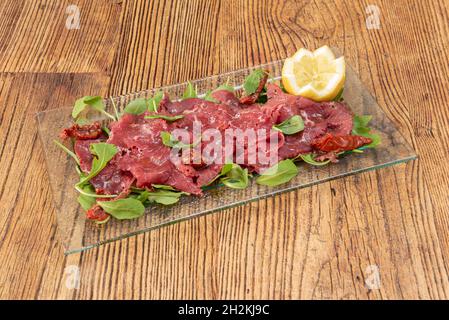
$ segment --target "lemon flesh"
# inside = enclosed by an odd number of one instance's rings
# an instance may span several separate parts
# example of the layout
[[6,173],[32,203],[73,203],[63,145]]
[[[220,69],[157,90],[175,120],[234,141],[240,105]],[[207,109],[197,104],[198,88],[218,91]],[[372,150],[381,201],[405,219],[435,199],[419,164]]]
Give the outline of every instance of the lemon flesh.
[[312,52],[303,48],[299,50],[291,57],[286,59],[282,71],[282,81],[285,88],[289,93],[306,97],[316,101],[329,101],[336,97],[344,86],[345,78],[345,62],[343,57],[336,59],[329,47],[324,46]]

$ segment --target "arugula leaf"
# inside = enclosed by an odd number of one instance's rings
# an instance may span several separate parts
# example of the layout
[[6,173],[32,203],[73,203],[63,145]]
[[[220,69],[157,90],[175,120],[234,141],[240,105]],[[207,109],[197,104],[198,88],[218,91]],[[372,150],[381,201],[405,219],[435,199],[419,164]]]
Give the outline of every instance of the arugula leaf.
[[372,133],[370,133],[369,136],[372,140],[372,143],[363,147],[367,148],[373,148],[377,146],[381,143],[381,140],[380,135]]
[[166,190],[177,191],[176,189],[171,186],[167,185],[156,184],[152,184],[152,187],[156,189],[161,189]]
[[247,169],[243,169],[237,164],[225,164],[222,169],[221,174],[223,176],[220,181],[222,183],[226,186],[230,188],[237,189],[244,189],[248,186],[249,180],[249,175]]
[[148,108],[148,100],[144,98],[133,99],[130,103],[128,103],[124,110],[127,113],[137,115],[143,114]]
[[[86,211],[90,209],[96,202],[96,198],[85,194],[80,194],[77,199],[82,208]],[[85,193],[90,193],[95,194],[95,190],[93,186],[90,184],[86,184],[81,187]]]
[[183,115],[177,115],[173,116],[165,115],[157,114],[159,115],[153,115],[145,116],[145,119],[163,119],[170,122],[177,121],[175,120],[181,119],[185,116]]
[[162,141],[163,144],[171,148],[180,148],[178,149],[186,148],[190,148],[196,146],[200,141],[195,142],[190,144],[186,144],[177,140],[173,138],[170,132],[162,131],[160,134]]
[[116,195],[100,194],[96,194],[94,190],[87,188],[83,188],[88,185],[90,184],[87,182],[80,182],[75,185],[75,189],[82,195],[89,197],[96,198],[114,198],[118,196]]
[[165,131],[162,131],[160,134],[162,141],[163,144],[169,147],[175,147],[173,146],[177,143],[173,140],[172,141],[172,137],[170,133]]
[[286,90],[284,85],[282,81],[279,82],[279,87],[281,88],[282,92],[287,93],[288,93],[287,90]]
[[354,124],[354,128],[366,128],[370,121],[371,121],[372,117],[371,115],[363,115],[359,116],[355,115],[353,120]]
[[148,110],[152,112],[158,112],[158,107],[164,96],[164,93],[161,91],[157,91],[153,96],[153,97],[148,100]]
[[133,188],[132,189],[133,194],[131,196],[140,201],[145,205],[149,204],[149,202],[154,202],[159,203],[165,205],[170,205],[175,203],[179,201],[180,197],[183,195],[188,195],[189,193],[178,191],[174,188],[167,185],[163,185],[155,184],[151,186],[156,190],[151,192],[147,189]]
[[206,184],[201,187],[204,187],[211,185],[214,182],[219,178],[223,176],[231,170],[233,166],[233,163],[227,163],[223,165],[221,172],[220,172],[211,180]]
[[275,165],[264,171],[256,180],[258,184],[270,186],[276,186],[288,182],[298,174],[298,169],[294,162],[290,158],[285,160],[281,161]]
[[300,158],[305,162],[312,165],[317,166],[322,166],[327,164],[331,161],[329,159],[325,161],[317,161],[314,159],[314,155],[311,153],[307,154],[303,154],[299,155],[297,159]]
[[101,105],[101,97],[97,96],[85,96],[81,98],[80,98],[75,101],[74,107],[72,110],[72,117],[76,119],[85,108],[90,105],[91,106],[96,110],[99,111],[103,108]]
[[233,86],[231,86],[227,81],[226,83],[221,85],[214,90],[214,92],[216,91],[223,90],[228,91],[232,93],[236,92],[235,91]]
[[[86,176],[81,179],[81,181],[76,184],[75,187],[79,192],[84,194],[81,186],[97,175],[107,164],[114,156],[118,151],[116,146],[112,144],[104,143],[94,143],[90,145],[90,149],[92,154],[94,155],[92,163],[92,167],[90,173]],[[101,195],[96,197],[102,197]]]
[[134,219],[139,217],[144,214],[145,208],[142,203],[142,202],[136,199],[132,198],[127,198],[125,199],[121,199],[110,201],[99,201],[97,202],[103,210],[115,218],[120,220],[129,219]]
[[70,156],[74,159],[78,166],[80,165],[80,162],[76,154],[63,145],[63,144],[56,140],[53,140],[54,143],[58,146]]
[[214,92],[213,90],[208,90],[205,95],[203,99],[207,101],[213,102],[216,103],[219,101],[215,100],[212,96],[213,91]]
[[266,93],[266,89],[264,88],[256,101],[258,103],[263,104],[267,102],[268,100],[267,94]]
[[279,124],[273,126],[273,129],[275,129],[287,135],[291,135],[299,132],[303,130],[304,130],[304,123],[302,118],[298,115],[295,115],[288,119],[287,119]]
[[120,117],[120,115],[117,108],[114,100],[112,96],[109,97],[109,98],[111,102],[111,104],[114,110],[116,120],[117,118],[117,121]]
[[334,101],[339,102],[343,100],[343,98],[344,86],[335,97],[331,100]]
[[243,85],[244,90],[247,95],[253,94],[256,90],[257,89],[262,78],[264,77],[265,73],[266,72],[261,69],[257,69],[253,71],[252,71],[246,78]]
[[190,98],[195,98],[197,97],[197,93],[196,90],[193,86],[191,82],[189,81],[185,90],[182,97],[183,100]]
[[143,98],[139,98],[131,101],[125,108],[125,112],[128,113],[138,115],[142,114],[146,111],[156,112],[157,114],[159,105],[162,100],[164,95],[162,91],[159,91],[154,94],[152,98],[147,99]]
[[148,196],[150,192],[146,189],[142,189],[144,190],[138,192],[138,194],[135,198],[141,202],[145,205],[145,203],[148,199]]
[[148,197],[147,199],[150,201],[165,205],[170,205],[175,203],[179,201],[180,197],[183,195],[188,195],[188,193],[168,190],[162,189],[158,189],[153,192],[149,192]]
[[78,123],[83,123],[87,121],[85,114],[88,110],[90,108],[104,114],[113,120],[117,120],[116,118],[105,111],[105,106],[103,100],[100,96],[85,96],[75,101],[74,107],[72,110],[72,116],[76,121]]
[[353,121],[353,125],[352,134],[366,137],[372,139],[372,143],[368,145],[364,146],[364,148],[373,148],[380,144],[381,140],[380,135],[373,133],[371,133],[371,128],[368,127],[369,122],[371,121],[372,117],[371,115],[365,115],[359,116],[355,115]]
[[108,136],[110,136],[110,129],[106,126],[102,126],[102,131]]
[[221,173],[219,174],[223,175],[227,174],[229,172],[234,168],[234,164],[232,163],[226,163],[222,168]]

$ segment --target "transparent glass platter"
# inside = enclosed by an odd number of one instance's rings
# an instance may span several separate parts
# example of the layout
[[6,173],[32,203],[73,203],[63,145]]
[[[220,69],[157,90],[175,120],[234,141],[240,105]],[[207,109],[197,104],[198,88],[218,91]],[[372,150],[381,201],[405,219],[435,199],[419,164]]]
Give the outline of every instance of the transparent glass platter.
[[[346,82],[343,98],[355,114],[364,115],[368,114],[373,116],[371,124],[375,131],[381,135],[382,141],[381,145],[374,149],[368,149],[360,154],[350,154],[340,159],[339,163],[318,167],[298,162],[300,174],[288,183],[275,187],[270,187],[259,185],[252,181],[246,190],[237,190],[219,186],[206,191],[203,197],[182,197],[179,203],[171,206],[154,205],[146,209],[146,214],[137,220],[121,221],[112,219],[106,224],[100,227],[85,218],[85,213],[76,200],[78,195],[73,186],[78,180],[73,160],[54,144],[53,140],[58,139],[61,130],[71,125],[71,107],[66,107],[44,111],[37,114],[40,135],[46,158],[49,178],[52,189],[57,216],[58,232],[66,254],[82,251],[170,224],[261,199],[326,181],[415,159],[417,155],[381,109],[372,96],[365,88],[352,68],[347,66]],[[272,81],[279,81],[283,60],[262,65],[192,81],[199,93],[204,93],[228,81],[239,91],[245,78],[253,69],[261,68],[270,72]],[[161,90],[169,94],[172,99],[180,98],[187,84],[183,83],[112,98],[120,111],[130,101],[139,97],[151,97],[155,91]],[[110,100],[104,100],[108,111],[112,113],[112,105]],[[95,120],[107,121],[106,117]]]

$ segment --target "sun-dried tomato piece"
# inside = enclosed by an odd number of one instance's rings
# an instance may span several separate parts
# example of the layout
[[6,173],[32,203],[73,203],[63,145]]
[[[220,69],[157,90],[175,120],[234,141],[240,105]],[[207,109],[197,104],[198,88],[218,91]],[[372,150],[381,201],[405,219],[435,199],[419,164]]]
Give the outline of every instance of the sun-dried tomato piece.
[[89,220],[92,220],[100,222],[105,220],[108,219],[109,215],[97,204],[96,204],[86,212],[86,215]]
[[348,151],[356,149],[364,145],[371,143],[372,139],[366,137],[354,135],[343,135],[335,136],[331,134],[327,133],[325,135],[319,138],[312,142],[312,147],[320,151],[325,152],[334,152],[336,153],[344,151]]
[[61,135],[60,135],[62,139],[66,139],[70,137],[73,138],[80,140],[96,139],[97,138],[102,134],[102,130],[101,125],[99,122],[94,122],[93,124],[83,125],[74,124],[69,128],[64,129],[61,133]]
[[250,105],[250,104],[254,104],[258,99],[261,93],[264,88],[268,78],[268,74],[269,73],[265,72],[263,77],[260,81],[258,86],[256,90],[253,94],[246,96],[240,98],[240,103]]

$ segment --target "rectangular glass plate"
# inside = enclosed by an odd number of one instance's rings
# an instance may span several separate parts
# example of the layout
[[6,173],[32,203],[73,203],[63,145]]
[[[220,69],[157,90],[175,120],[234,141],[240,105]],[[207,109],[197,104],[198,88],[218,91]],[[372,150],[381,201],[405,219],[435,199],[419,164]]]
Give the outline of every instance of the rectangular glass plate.
[[[252,181],[246,190],[238,190],[220,187],[206,191],[203,197],[183,197],[178,204],[171,206],[156,205],[148,208],[144,216],[136,220],[122,221],[111,219],[104,227],[99,227],[90,221],[86,220],[84,211],[77,202],[78,195],[73,186],[78,180],[73,160],[53,143],[62,129],[71,125],[71,107],[67,107],[45,111],[37,114],[40,136],[44,151],[57,214],[58,232],[66,254],[78,252],[106,243],[141,233],[166,225],[271,196],[348,175],[379,168],[415,159],[416,154],[378,105],[373,97],[364,87],[352,68],[348,66],[344,95],[344,99],[356,115],[373,115],[371,126],[381,135],[382,143],[375,149],[369,149],[360,154],[351,154],[341,159],[338,163],[321,167],[317,167],[302,163],[298,164],[300,174],[288,183],[275,187],[261,186]],[[276,61],[271,63],[192,81],[199,93],[204,93],[227,81],[239,89],[245,78],[251,71],[257,68],[268,70],[273,77],[271,80],[279,80],[283,61]],[[113,98],[120,111],[129,101],[139,97],[150,97],[155,91],[162,90],[168,93],[172,99],[180,98],[187,84],[183,83],[121,96]],[[110,101],[105,101],[108,111],[112,113],[112,105]]]

